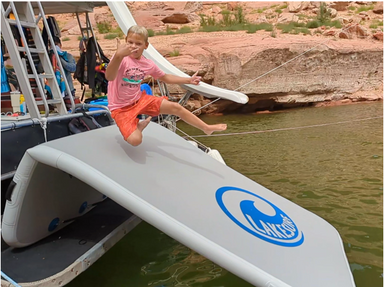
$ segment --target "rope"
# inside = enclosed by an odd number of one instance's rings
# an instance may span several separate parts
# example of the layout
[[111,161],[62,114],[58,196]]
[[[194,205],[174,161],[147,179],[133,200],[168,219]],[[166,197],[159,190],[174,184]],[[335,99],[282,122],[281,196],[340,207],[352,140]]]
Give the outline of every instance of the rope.
[[383,116],[376,116],[378,117],[374,117],[359,119],[347,121],[342,121],[330,123],[319,124],[304,126],[297,127],[283,128],[267,130],[259,131],[235,132],[237,133],[216,134],[210,135],[201,135],[189,136],[194,138],[209,137],[231,136],[238,135],[254,134],[272,132],[282,131],[293,130],[308,128],[319,127],[334,125],[340,124],[344,124],[353,122],[369,120],[383,118]]
[[14,286],[17,287],[22,287],[18,284],[8,276],[2,271],[1,272],[1,276],[3,277],[10,283]]
[[47,143],[47,119],[48,118],[44,117],[40,119],[36,119],[39,121],[40,125],[44,132],[45,143],[46,141]]
[[172,123],[168,121],[163,121],[165,122],[170,125],[171,125],[177,130],[186,136],[183,138],[189,138],[191,139],[199,145],[200,145],[205,148],[205,149],[210,150],[210,148],[206,146],[202,143],[198,141],[191,136],[186,133],[180,129],[178,128],[177,127],[177,126],[172,124]]

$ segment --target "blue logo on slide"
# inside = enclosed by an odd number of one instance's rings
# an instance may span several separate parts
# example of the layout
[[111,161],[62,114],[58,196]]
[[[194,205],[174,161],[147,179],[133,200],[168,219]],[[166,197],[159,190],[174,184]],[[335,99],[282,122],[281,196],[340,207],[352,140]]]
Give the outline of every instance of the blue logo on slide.
[[274,204],[258,195],[246,190],[234,187],[220,187],[216,193],[216,199],[220,207],[228,217],[244,230],[257,237],[268,242],[282,246],[289,247],[293,247],[301,245],[304,240],[304,236],[290,217]]

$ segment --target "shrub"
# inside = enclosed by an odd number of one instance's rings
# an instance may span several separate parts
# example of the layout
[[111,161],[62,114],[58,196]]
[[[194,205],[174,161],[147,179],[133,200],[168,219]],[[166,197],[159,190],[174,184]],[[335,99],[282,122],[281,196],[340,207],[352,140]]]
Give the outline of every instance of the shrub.
[[110,32],[118,34],[119,39],[120,38],[123,38],[125,35],[121,29],[122,28],[118,27],[116,28]]
[[311,34],[311,33],[306,26],[306,24],[302,23],[295,22],[291,22],[288,24],[278,24],[276,27],[281,30],[282,30],[282,33],[297,34],[301,33],[306,34]]
[[104,39],[110,39],[108,40],[114,39],[120,36],[116,33],[109,33],[111,34],[106,34],[104,35]]
[[155,34],[155,32],[151,29],[147,29],[148,33],[148,37],[153,37]]
[[331,18],[331,14],[329,9],[327,8],[325,3],[321,1],[319,11],[317,17],[320,22],[320,23],[324,23],[330,20]]
[[208,25],[207,21],[206,16],[205,14],[199,14],[200,18],[200,26],[204,27]]
[[369,11],[374,9],[374,5],[371,5],[367,6],[363,6],[359,7],[355,13],[357,13],[357,14],[364,11]]
[[271,31],[273,31],[273,25],[269,23],[262,23],[258,24],[249,24],[247,27],[247,33],[254,33],[260,30]]
[[64,41],[69,41],[71,39],[69,37],[65,37],[61,40]]
[[369,27],[370,28],[376,29],[377,28],[380,26],[383,26],[383,21],[374,20]]
[[192,32],[192,29],[188,26],[184,26],[182,27],[177,31],[176,32],[177,34],[181,34],[190,33]]
[[230,11],[226,10],[225,10],[221,11],[221,12],[223,19],[223,25],[226,26],[230,26],[235,23],[233,21],[231,18],[231,14]]
[[321,26],[321,24],[318,20],[314,20],[309,22],[308,22],[306,26],[311,29],[313,28],[317,28]]
[[179,50],[176,49],[170,53],[170,57],[176,57],[180,55],[180,54]]
[[243,15],[243,11],[242,7],[239,7],[234,15],[235,17],[235,22],[239,24],[241,24],[246,23],[244,13]]
[[112,27],[110,23],[106,22],[99,22],[101,23],[97,23],[97,27],[99,31],[99,33],[104,34],[110,32]]

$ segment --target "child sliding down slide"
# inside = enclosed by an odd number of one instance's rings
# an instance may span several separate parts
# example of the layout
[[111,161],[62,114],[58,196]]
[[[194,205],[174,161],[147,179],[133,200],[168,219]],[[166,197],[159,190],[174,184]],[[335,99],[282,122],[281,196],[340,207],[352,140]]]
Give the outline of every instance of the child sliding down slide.
[[[156,97],[147,95],[144,91],[140,91],[140,84],[148,74],[149,75],[166,83],[171,84],[190,84],[197,85],[201,82],[201,77],[197,76],[197,72],[191,77],[180,77],[175,75],[167,74],[157,67],[153,61],[142,56],[143,51],[148,47],[148,32],[144,27],[138,26],[132,26],[128,31],[126,39],[126,43],[119,45],[107,68],[105,76],[108,81],[108,106],[114,119],[124,138],[128,143],[134,146],[140,145],[142,141],[142,132],[149,123],[152,116],[156,116],[160,114],[169,114],[176,115],[189,124],[201,130],[208,135],[216,131],[221,131],[226,130],[227,124],[222,124],[208,125],[193,114],[177,103],[168,101],[166,97]],[[150,116],[142,122],[136,116],[140,114],[146,114]]]

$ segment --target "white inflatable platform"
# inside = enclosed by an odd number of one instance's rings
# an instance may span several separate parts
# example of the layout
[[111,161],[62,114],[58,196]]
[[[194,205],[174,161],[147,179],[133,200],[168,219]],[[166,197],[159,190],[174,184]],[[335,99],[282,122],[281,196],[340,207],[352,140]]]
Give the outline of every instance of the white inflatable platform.
[[256,286],[303,287],[351,287],[355,286],[340,236],[334,227],[321,218],[267,189],[206,154],[169,130],[151,122],[145,130],[143,143],[137,147],[132,147],[124,141],[116,125],[70,136],[39,145],[27,150],[13,179],[16,184],[5,209],[2,225],[2,235],[7,244],[14,247],[28,246],[59,230],[92,208],[93,204],[104,199],[104,195],[180,242]]

